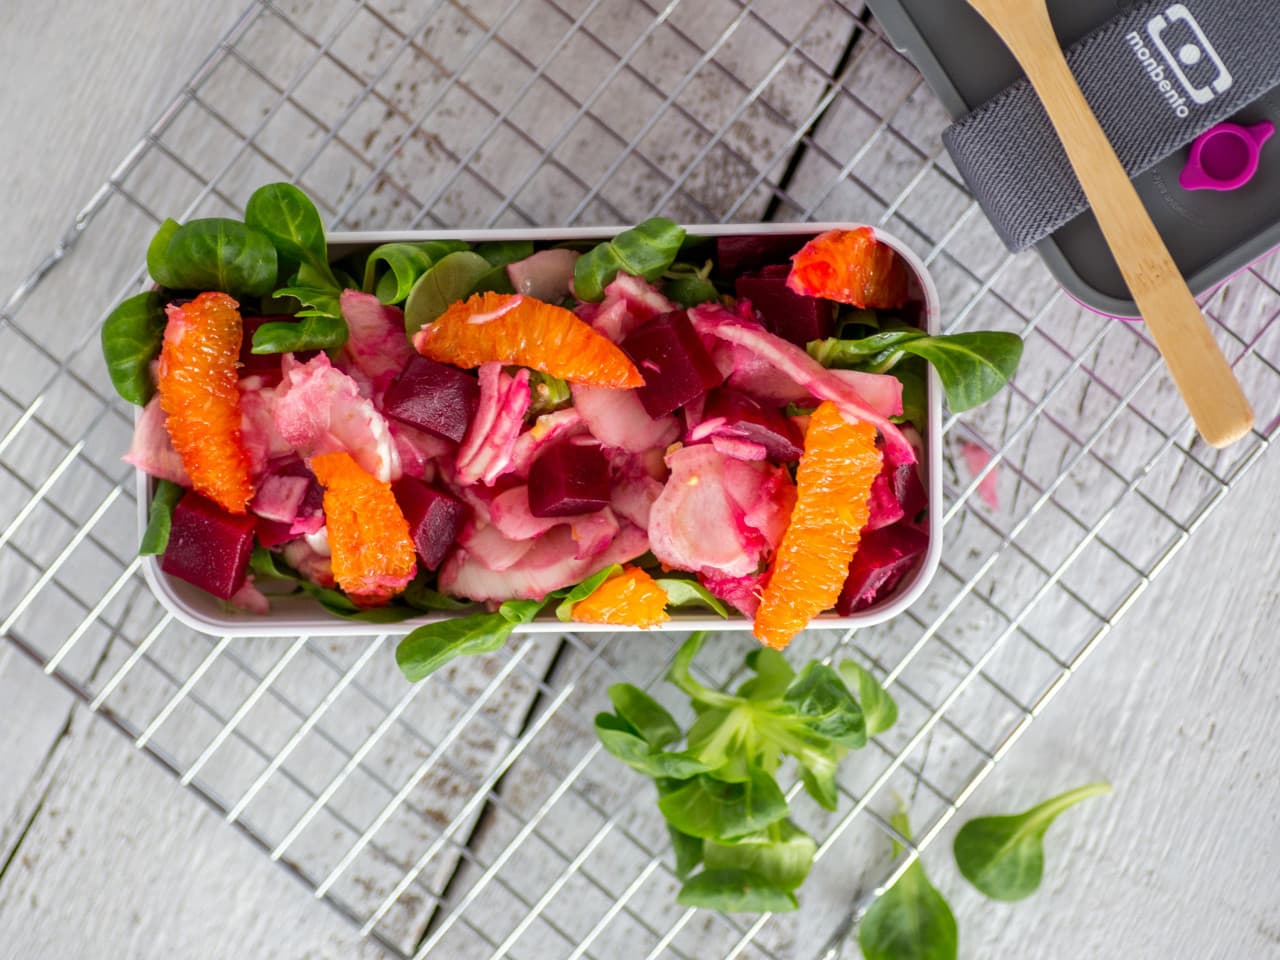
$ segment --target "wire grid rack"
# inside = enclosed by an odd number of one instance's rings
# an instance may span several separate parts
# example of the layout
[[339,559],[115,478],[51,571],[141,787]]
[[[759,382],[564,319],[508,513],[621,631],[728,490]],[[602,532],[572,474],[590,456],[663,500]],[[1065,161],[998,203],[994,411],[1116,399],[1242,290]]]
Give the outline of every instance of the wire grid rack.
[[[1218,335],[1259,409],[1259,430],[1222,454],[1198,442],[1142,328],[1097,318],[1068,303],[1035,258],[1006,254],[937,145],[947,118],[860,4],[843,0],[439,0],[418,3],[278,1],[252,4],[75,221],[64,242],[7,301],[0,322],[0,632],[393,955],[408,957],[771,958],[835,956],[859,911],[934,838],[1103,637],[1264,450],[1280,419],[1280,266],[1257,265],[1207,301]],[[939,576],[907,615],[857,635],[812,630],[796,642],[796,657],[857,658],[883,677],[901,706],[900,723],[842,766],[840,811],[826,814],[792,785],[794,817],[821,842],[799,914],[750,918],[679,909],[666,837],[647,788],[600,753],[590,726],[609,682],[640,682],[678,710],[660,679],[681,637],[608,635],[519,638],[490,658],[455,664],[423,685],[407,686],[394,668],[390,637],[246,639],[202,636],[179,625],[151,598],[138,569],[132,472],[118,460],[129,441],[132,413],[113,397],[98,356],[96,331],[104,313],[141,279],[140,252],[160,218],[234,214],[262,181],[299,181],[335,228],[628,223],[658,212],[686,221],[852,219],[885,225],[928,261],[944,297],[946,329],[999,328],[1022,333],[1028,349],[1016,383],[984,411],[946,420],[946,550]],[[896,862],[890,855],[888,814],[908,802],[917,839]],[[747,641],[724,634],[701,659],[722,682]],[[100,310],[68,315],[61,287],[72,270]]]

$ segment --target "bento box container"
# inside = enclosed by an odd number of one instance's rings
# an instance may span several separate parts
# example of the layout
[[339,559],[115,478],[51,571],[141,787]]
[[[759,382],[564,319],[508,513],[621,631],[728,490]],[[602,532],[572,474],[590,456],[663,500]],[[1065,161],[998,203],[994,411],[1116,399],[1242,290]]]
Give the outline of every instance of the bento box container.
[[[1263,152],[1261,168],[1247,189],[1225,192],[1184,190],[1178,183],[1190,156],[1190,146],[1180,150],[1132,180],[1151,217],[1195,296],[1201,297],[1280,246],[1280,145],[1273,143]],[[1008,50],[982,18],[962,0],[869,0],[869,6],[895,46],[913,62],[953,120],[969,114],[1023,76]],[[1091,212],[1086,211],[1036,246],[1051,272],[1073,298],[1096,313],[1128,320],[1140,315]],[[1047,6],[1064,49],[1115,17],[1126,5],[1115,0],[1048,0]],[[1245,127],[1269,121],[1280,127],[1280,90],[1274,90],[1230,118]]]
[[[199,631],[226,636],[333,636],[406,633],[423,624],[449,619],[457,613],[428,614],[390,625],[340,619],[329,613],[307,596],[272,596],[269,583],[258,583],[271,600],[272,611],[265,616],[235,610],[201,590],[162,571],[159,557],[147,556],[142,563],[145,578],[158,599],[181,622]],[[930,367],[924,456],[921,464],[928,497],[929,550],[913,574],[909,574],[889,598],[848,618],[828,614],[813,621],[814,628],[854,628],[885,622],[903,611],[921,595],[936,572],[942,549],[941,418],[941,387]],[[384,243],[455,239],[474,243],[496,241],[564,242],[609,239],[626,227],[429,231],[334,232],[328,236],[333,259]],[[863,225],[851,223],[801,223],[795,224],[687,225],[689,235],[710,238],[733,235],[812,236],[830,229],[852,229]],[[898,251],[912,271],[924,300],[924,327],[930,334],[938,331],[940,308],[937,290],[921,260],[901,241],[875,228],[876,237]],[[706,613],[674,611],[670,622],[654,630],[668,632],[703,630],[750,631],[751,620],[735,613],[727,620]],[[515,626],[520,633],[615,632],[621,628],[605,625],[563,623],[549,610],[532,623]],[[146,528],[153,480],[137,471],[138,535]]]

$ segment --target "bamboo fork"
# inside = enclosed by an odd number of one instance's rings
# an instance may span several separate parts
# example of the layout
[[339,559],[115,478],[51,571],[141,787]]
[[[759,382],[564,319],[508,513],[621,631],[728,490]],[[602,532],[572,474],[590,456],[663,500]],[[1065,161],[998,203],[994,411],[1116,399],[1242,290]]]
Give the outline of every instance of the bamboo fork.
[[1072,74],[1061,49],[1044,0],[967,0],[1003,40],[1023,69],[1049,115],[1137,305],[1205,442],[1222,449],[1243,437],[1253,427],[1254,415],[1232,370],[1213,337],[1203,315]]

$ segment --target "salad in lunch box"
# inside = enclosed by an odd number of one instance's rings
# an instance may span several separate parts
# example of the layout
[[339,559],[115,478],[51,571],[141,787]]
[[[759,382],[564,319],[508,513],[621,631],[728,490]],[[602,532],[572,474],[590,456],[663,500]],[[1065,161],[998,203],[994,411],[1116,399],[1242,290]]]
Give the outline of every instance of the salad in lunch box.
[[294,186],[273,183],[253,193],[244,218],[164,222],[147,250],[148,269],[157,287],[123,302],[101,331],[106,363],[120,396],[142,408],[127,461],[156,479],[142,553],[159,555],[162,569],[245,611],[267,613],[274,593],[304,591],[334,614],[382,623],[450,610],[452,618],[420,627],[400,645],[400,665],[415,679],[461,653],[496,649],[518,623],[553,609],[565,621],[656,627],[676,608],[695,605],[751,618],[758,639],[778,649],[824,611],[856,612],[888,596],[927,551],[927,498],[919,467],[928,364],[934,364],[953,411],[988,401],[1015,372],[1023,344],[1015,334],[994,332],[931,337],[921,327],[921,291],[906,262],[867,227],[810,237],[730,236],[700,240],[667,220],[651,219],[598,244],[468,243],[444,240],[384,244],[331,262],[322,222],[310,200]]

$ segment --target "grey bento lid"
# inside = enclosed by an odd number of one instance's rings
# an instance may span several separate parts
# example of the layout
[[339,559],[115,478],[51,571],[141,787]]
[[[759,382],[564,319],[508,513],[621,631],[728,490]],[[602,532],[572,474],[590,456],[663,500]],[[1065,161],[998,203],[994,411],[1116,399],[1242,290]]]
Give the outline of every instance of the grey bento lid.
[[[1190,149],[1181,149],[1134,179],[1135,186],[1194,293],[1203,295],[1280,244],[1280,137],[1263,154],[1260,172],[1247,187],[1231,192],[1189,192],[1180,188],[1179,177],[1187,163]],[[995,34],[963,0],[869,0],[869,5],[895,45],[910,58],[953,118],[963,117],[1020,79],[1021,71]],[[1037,245],[1040,254],[1070,295],[1100,313],[1126,318],[1138,314],[1092,214],[1084,213]],[[1134,5],[1120,0],[1047,0],[1061,42],[1065,48]],[[1280,124],[1280,87],[1258,99],[1230,119],[1247,126],[1267,120]]]

